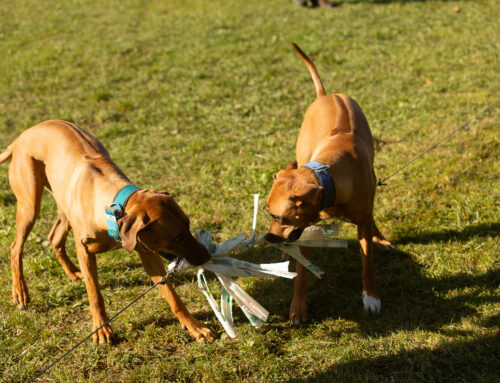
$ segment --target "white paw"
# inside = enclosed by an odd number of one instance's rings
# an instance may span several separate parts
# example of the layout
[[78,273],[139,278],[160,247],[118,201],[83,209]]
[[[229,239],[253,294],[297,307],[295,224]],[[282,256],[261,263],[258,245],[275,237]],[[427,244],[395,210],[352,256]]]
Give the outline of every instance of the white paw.
[[367,291],[363,291],[362,295],[363,303],[365,311],[371,310],[369,311],[376,313],[380,312],[381,308],[381,303],[380,299],[370,296],[365,292]]

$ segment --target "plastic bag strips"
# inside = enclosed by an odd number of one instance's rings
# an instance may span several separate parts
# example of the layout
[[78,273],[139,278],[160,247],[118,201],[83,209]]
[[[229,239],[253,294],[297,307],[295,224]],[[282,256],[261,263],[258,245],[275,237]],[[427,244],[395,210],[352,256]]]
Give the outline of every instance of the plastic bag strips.
[[[242,234],[220,244],[213,243],[211,232],[200,229],[195,230],[195,238],[204,245],[212,256],[210,260],[200,266],[197,273],[198,281],[198,288],[203,292],[216,316],[230,338],[236,338],[236,332],[234,328],[232,310],[232,301],[236,302],[252,325],[259,329],[267,321],[269,312],[247,293],[234,281],[232,277],[280,277],[292,279],[296,276],[295,272],[288,271],[289,262],[285,262],[266,264],[256,264],[236,259],[228,256],[230,252],[245,250],[253,246],[264,242],[263,237],[255,237],[256,223],[259,194],[254,194],[254,211],[251,237],[247,238]],[[313,264],[301,254],[299,246],[322,247],[347,247],[347,242],[330,238],[339,234],[337,225],[323,225],[306,228],[299,239],[291,244],[283,243],[274,245],[297,260],[319,278],[323,273],[318,266]],[[221,285],[220,307],[209,289],[205,276],[205,271],[214,272]],[[178,258],[169,264],[168,270],[178,272],[192,267],[185,259]]]
[[[267,320],[269,312],[247,293],[234,281],[232,277],[282,277],[291,279],[295,277],[296,273],[288,271],[289,262],[284,262],[268,264],[256,264],[232,258],[226,255],[232,251],[247,249],[262,239],[247,239],[242,234],[219,245],[212,242],[211,232],[198,229],[194,232],[197,240],[205,246],[212,255],[211,259],[199,267],[197,275],[199,289],[203,292],[216,316],[221,323],[230,338],[236,338],[232,314],[232,301],[235,300],[253,326],[260,328]],[[204,273],[205,270],[213,272],[221,283],[221,301],[220,308],[209,289]],[[192,266],[184,259],[177,259],[169,265],[169,271],[181,271]]]
[[311,226],[305,229],[300,238],[292,243],[286,243],[274,244],[274,246],[295,259],[307,268],[312,273],[320,279],[324,273],[319,267],[303,256],[300,250],[300,246],[309,247],[345,248],[347,247],[347,241],[334,239],[330,237],[339,235],[339,230],[338,225],[334,224],[329,225],[323,225]]

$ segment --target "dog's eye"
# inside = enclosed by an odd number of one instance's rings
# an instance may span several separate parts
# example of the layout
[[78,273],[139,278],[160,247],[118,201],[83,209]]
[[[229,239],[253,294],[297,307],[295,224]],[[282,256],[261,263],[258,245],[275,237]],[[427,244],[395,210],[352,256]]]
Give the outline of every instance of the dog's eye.
[[273,220],[274,220],[279,223],[283,222],[282,221],[282,217],[277,216],[273,215],[271,215]]
[[183,232],[180,234],[174,239],[175,243],[179,243],[182,242],[185,236],[185,232]]

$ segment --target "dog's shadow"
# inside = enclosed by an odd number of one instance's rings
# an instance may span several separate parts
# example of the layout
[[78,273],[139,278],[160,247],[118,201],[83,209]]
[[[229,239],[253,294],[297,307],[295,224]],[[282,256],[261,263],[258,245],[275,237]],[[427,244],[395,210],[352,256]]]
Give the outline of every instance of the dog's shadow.
[[[491,270],[479,275],[461,273],[443,277],[429,277],[422,266],[412,259],[410,254],[399,249],[387,250],[376,248],[374,254],[378,289],[382,299],[382,311],[379,315],[363,312],[361,297],[361,262],[358,241],[349,241],[348,249],[314,250],[311,260],[326,272],[321,281],[308,274],[309,290],[308,297],[309,315],[313,323],[339,318],[354,322],[357,334],[378,338],[391,336],[395,332],[415,330],[437,332],[448,337],[461,336],[456,340],[451,340],[431,349],[423,347],[410,350],[390,350],[388,355],[351,360],[337,363],[311,376],[292,378],[289,382],[316,382],[353,381],[374,382],[391,380],[404,381],[413,378],[424,381],[461,381],[465,380],[494,381],[498,378],[498,337],[493,335],[465,339],[468,331],[452,326],[463,318],[478,315],[478,306],[499,303],[500,297],[494,293],[500,284],[500,273],[496,270]],[[287,327],[288,312],[293,290],[293,282],[283,279],[259,280],[248,292],[274,315],[268,326],[282,331]],[[424,233],[418,236],[405,235],[392,242],[396,245],[412,243],[426,244],[434,242],[447,242],[451,240],[465,242],[477,237],[498,236],[500,224],[491,223],[470,226],[461,231],[451,230]],[[276,249],[263,248],[248,259],[254,262],[267,262],[276,261],[280,255]],[[484,328],[497,329],[499,318],[497,314],[483,320],[478,324]],[[344,335],[333,329],[326,336],[337,339]],[[294,337],[294,331],[283,331],[284,339]],[[456,295],[452,292],[465,290]]]
[[338,363],[334,366],[318,373],[313,376],[297,377],[286,381],[291,383],[352,382],[451,382],[498,382],[498,336],[491,335],[478,339],[454,341],[436,347],[432,349],[426,348],[416,348],[409,351],[405,350],[399,350],[388,355],[371,358],[362,358]]
[[[380,314],[364,313],[361,297],[361,274],[362,268],[358,242],[350,239],[347,249],[313,249],[311,261],[319,266],[325,273],[321,280],[308,273],[308,312],[312,321],[317,322],[333,318],[341,318],[356,322],[359,326],[359,330],[370,336],[385,336],[394,331],[418,329],[432,331],[443,331],[443,327],[464,317],[476,314],[478,305],[498,303],[500,299],[493,292],[500,283],[500,273],[494,269],[480,275],[461,273],[449,276],[432,278],[425,275],[423,267],[413,260],[411,255],[397,248],[397,244],[418,243],[426,243],[451,240],[466,241],[473,237],[490,236],[498,235],[500,223],[469,226],[461,232],[452,230],[424,234],[420,236],[404,236],[394,241],[396,249],[386,250],[378,247],[374,248],[375,269],[377,285],[382,302],[382,310]],[[248,292],[279,319],[286,322],[293,293],[293,281],[281,279],[258,280]],[[256,263],[267,263],[279,260],[280,254],[276,249],[264,248],[245,258]],[[449,291],[467,288],[467,292],[444,298]],[[484,291],[489,290],[492,294],[477,295],[478,290]],[[483,325],[492,327],[494,321]]]
[[[346,249],[313,249],[311,261],[319,266],[325,273],[321,280],[308,273],[308,312],[312,322],[321,322],[335,317],[355,322],[360,332],[370,336],[387,336],[396,331],[406,330],[447,331],[443,327],[464,317],[477,314],[477,305],[488,303],[498,303],[500,299],[493,294],[478,295],[475,291],[495,290],[500,283],[500,273],[494,269],[478,276],[462,273],[444,277],[431,278],[425,275],[423,268],[407,253],[396,246],[411,243],[425,244],[452,240],[465,242],[472,238],[498,235],[500,223],[469,226],[462,231],[451,230],[423,233],[417,236],[403,235],[392,242],[397,248],[391,250],[375,247],[374,252],[376,279],[382,302],[382,312],[378,314],[367,313],[363,309],[361,297],[361,261],[358,241],[350,240]],[[257,279],[245,289],[272,314],[267,326],[279,330],[287,327],[289,308],[293,293],[293,280],[264,278]],[[271,263],[281,261],[281,253],[275,248],[262,247],[232,256],[255,263]],[[129,274],[113,273],[114,277],[102,278],[102,289],[110,289],[136,286],[144,282],[144,275],[137,273],[131,279]],[[146,326],[153,321],[160,326],[167,326],[176,322],[164,314],[154,320],[149,317],[135,323],[136,327]],[[194,276],[188,273],[175,275],[174,286],[193,283]],[[213,322],[213,315],[208,307],[196,313],[197,318],[206,322]],[[132,257],[120,267],[127,269],[142,268],[139,260]],[[443,298],[449,291],[468,288],[469,293]],[[245,323],[246,319],[240,310],[235,310],[235,323]],[[498,322],[493,318],[481,324],[485,327],[494,327]],[[109,276],[116,266],[109,266]],[[333,339],[343,334],[331,333]],[[210,272],[206,279],[212,279]],[[294,336],[286,330],[287,336]]]

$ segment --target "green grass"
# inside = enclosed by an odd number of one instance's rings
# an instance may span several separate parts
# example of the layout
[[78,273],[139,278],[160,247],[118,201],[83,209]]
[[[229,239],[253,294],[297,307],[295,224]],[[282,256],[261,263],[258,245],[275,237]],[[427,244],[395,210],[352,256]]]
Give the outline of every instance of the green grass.
[[[99,138],[132,181],[141,186],[171,191],[191,219],[192,227],[212,230],[218,242],[251,230],[252,193],[262,193],[258,230],[264,234],[268,220],[264,201],[271,185],[271,174],[294,158],[295,143],[302,116],[316,93],[306,68],[289,43],[295,41],[313,58],[328,91],[351,94],[364,109],[377,143],[376,174],[386,176],[500,96],[500,3],[495,0],[467,1],[347,1],[333,9],[303,9],[288,0],[272,1],[110,1],[100,4],[90,1],[3,1],[0,10],[0,146],[4,148],[24,129],[48,118],[69,119]],[[499,295],[500,107],[469,129],[456,135],[378,189],[375,214],[380,228],[397,247],[396,251],[375,250],[375,267],[383,312],[378,316],[363,312],[361,300],[361,263],[353,226],[341,226],[341,237],[350,240],[348,249],[313,252],[314,261],[327,272],[323,281],[310,276],[309,308],[312,322],[294,329],[286,325],[293,282],[282,280],[241,280],[242,285],[272,313],[268,325],[256,331],[236,309],[238,340],[228,340],[200,292],[193,287],[194,272],[179,276],[177,290],[192,312],[220,335],[213,344],[196,344],[180,326],[156,290],[118,318],[112,325],[120,340],[116,346],[97,346],[88,341],[43,377],[42,381],[59,382],[89,381],[146,382],[156,381],[423,382],[500,382]],[[20,312],[11,302],[9,248],[15,229],[15,198],[9,188],[5,163],[0,174],[0,381],[26,381],[91,331],[91,321],[84,284],[69,282],[44,239],[57,215],[54,202],[46,195],[39,220],[25,247],[25,273],[31,296],[30,309]],[[137,255],[119,251],[99,256],[100,280],[108,313],[112,315],[151,285]],[[240,257],[258,262],[279,261],[279,252],[262,247]]]

